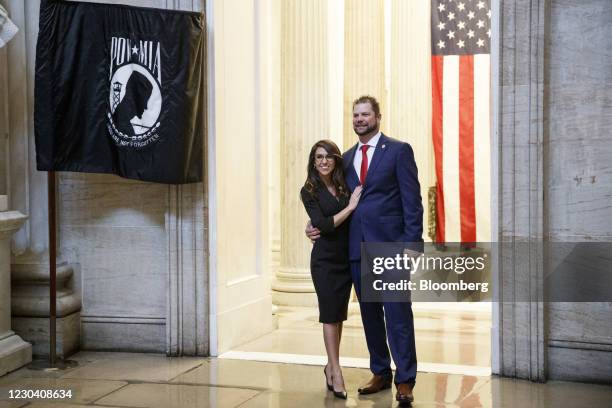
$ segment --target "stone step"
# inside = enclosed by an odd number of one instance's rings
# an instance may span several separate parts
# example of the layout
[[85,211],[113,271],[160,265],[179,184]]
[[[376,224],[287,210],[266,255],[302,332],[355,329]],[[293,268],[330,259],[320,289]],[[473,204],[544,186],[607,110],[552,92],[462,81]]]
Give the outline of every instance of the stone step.
[[[49,317],[49,276],[48,265],[42,264],[14,264],[12,268],[11,295],[12,313],[13,317]],[[79,291],[75,291],[75,266],[62,261],[57,268],[57,295],[56,312],[58,317],[67,316],[81,309],[82,303]]]
[[[50,341],[49,343],[49,317],[25,317],[13,316],[12,323],[13,330],[25,340],[32,344],[32,354],[36,357],[47,357],[49,354]],[[58,317],[56,320],[56,353],[58,358],[65,358],[78,351],[80,347],[80,323],[81,319],[80,312],[76,312],[64,317]]]
[[[44,264],[13,264],[11,267],[11,282],[13,286],[18,285],[48,285],[49,279],[49,266]],[[57,265],[56,276],[58,287],[64,286],[63,283],[71,279],[74,274],[73,265],[63,262]]]
[[[14,293],[11,299],[12,317],[49,317],[50,313],[50,306],[48,293],[46,296],[16,296]],[[81,310],[82,304],[79,294],[66,290],[58,290],[57,294],[56,309],[56,316],[61,317],[66,316]]]

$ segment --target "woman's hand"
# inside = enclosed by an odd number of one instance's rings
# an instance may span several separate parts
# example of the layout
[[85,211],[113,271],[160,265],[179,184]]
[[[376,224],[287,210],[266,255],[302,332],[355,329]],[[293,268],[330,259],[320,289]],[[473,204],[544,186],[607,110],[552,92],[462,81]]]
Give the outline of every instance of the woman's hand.
[[355,188],[355,189],[352,194],[349,201],[348,208],[351,210],[355,210],[359,201],[362,191],[362,186],[360,185]]
[[313,243],[318,239],[320,238],[320,230],[312,226],[312,224],[310,220],[309,220],[306,225],[305,232],[306,236],[310,239],[311,243]]
[[345,221],[356,208],[360,199],[362,191],[362,186],[357,186],[351,195],[350,200],[349,198],[349,203],[346,208],[345,208],[339,212],[333,217],[334,221],[334,227],[337,227]]

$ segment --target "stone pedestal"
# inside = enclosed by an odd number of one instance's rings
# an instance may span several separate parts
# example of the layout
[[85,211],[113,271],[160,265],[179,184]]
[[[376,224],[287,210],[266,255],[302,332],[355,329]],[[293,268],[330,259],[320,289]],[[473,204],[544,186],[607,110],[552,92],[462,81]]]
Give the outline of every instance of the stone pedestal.
[[6,373],[17,369],[31,362],[32,356],[32,348],[30,344],[25,342],[11,330],[11,295],[10,272],[10,236],[25,222],[26,216],[16,211],[0,212],[0,376]]
[[[49,352],[49,277],[48,264],[42,263],[34,263],[30,264],[14,264],[12,272],[12,322],[14,331],[31,343],[33,347],[33,354],[37,356],[48,356]],[[76,266],[60,262],[57,267],[57,316],[56,321],[57,333],[56,352],[58,357],[64,358],[79,350],[80,342],[80,314],[82,303],[79,291],[75,289],[78,275]]]
[[[31,354],[40,357],[48,357],[49,353],[49,317],[13,317],[12,321],[13,329],[24,338],[31,342]],[[76,312],[67,316],[56,318],[56,354],[58,358],[64,359],[78,351],[80,348],[80,334],[81,312]]]

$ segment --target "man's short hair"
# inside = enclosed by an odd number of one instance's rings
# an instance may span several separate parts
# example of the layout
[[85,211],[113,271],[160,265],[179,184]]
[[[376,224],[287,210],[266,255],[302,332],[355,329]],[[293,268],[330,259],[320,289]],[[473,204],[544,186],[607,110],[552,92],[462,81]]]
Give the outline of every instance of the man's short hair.
[[353,101],[353,108],[358,104],[366,103],[370,104],[376,116],[380,116],[380,107],[379,103],[376,99],[375,97],[368,95],[362,95]]

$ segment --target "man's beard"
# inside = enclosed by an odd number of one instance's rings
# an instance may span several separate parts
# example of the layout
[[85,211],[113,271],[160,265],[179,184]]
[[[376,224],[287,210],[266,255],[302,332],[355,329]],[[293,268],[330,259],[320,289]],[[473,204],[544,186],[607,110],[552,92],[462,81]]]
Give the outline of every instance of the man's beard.
[[367,126],[365,130],[361,131],[361,132],[357,130],[355,126],[354,127],[354,131],[358,136],[362,136],[369,133],[374,132],[372,131],[376,130],[377,124],[372,125],[368,126]]

